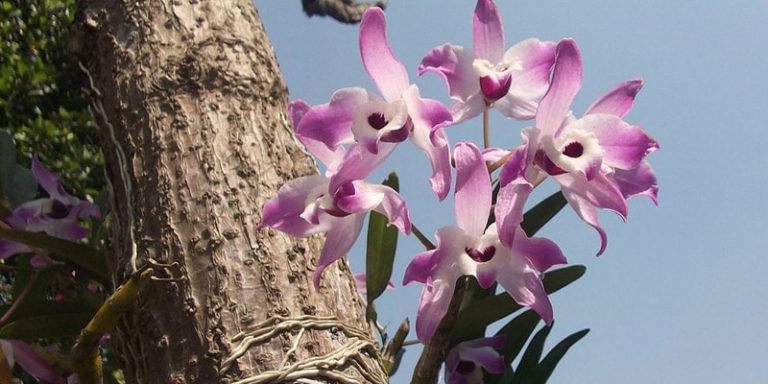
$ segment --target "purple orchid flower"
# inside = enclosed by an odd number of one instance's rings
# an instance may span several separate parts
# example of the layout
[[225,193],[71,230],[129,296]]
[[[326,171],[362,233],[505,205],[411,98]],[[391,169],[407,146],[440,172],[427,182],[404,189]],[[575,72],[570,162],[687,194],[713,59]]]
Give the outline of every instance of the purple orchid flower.
[[[11,228],[33,232],[43,232],[55,237],[71,240],[77,240],[86,237],[88,233],[87,229],[79,225],[79,219],[87,217],[100,218],[99,208],[94,204],[77,198],[67,193],[60,178],[42,166],[36,157],[33,156],[31,168],[33,175],[41,187],[48,193],[49,197],[38,199],[24,203],[15,208],[11,214],[5,217],[5,221]],[[0,260],[19,253],[32,252],[31,248],[23,244],[0,239]]]
[[418,70],[419,75],[433,71],[444,79],[449,89],[450,96],[458,101],[451,109],[455,124],[480,114],[488,106],[492,104],[503,114],[511,119],[526,120],[534,118],[538,100],[544,95],[548,87],[550,71],[554,62],[555,43],[529,39],[516,44],[504,52],[505,46],[503,24],[498,10],[493,0],[478,0],[473,16],[473,51],[450,43],[435,48],[423,58]]
[[[272,227],[295,237],[304,237],[317,233],[326,233],[326,240],[313,276],[314,287],[319,287],[321,275],[327,266],[344,256],[351,248],[360,233],[366,214],[372,210],[382,213],[388,218],[389,222],[405,234],[410,234],[411,223],[404,200],[396,191],[384,185],[370,184],[362,180],[373,168],[371,163],[378,158],[365,158],[372,155],[357,144],[347,150],[340,145],[329,146],[296,132],[300,142],[327,167],[325,175],[306,176],[289,181],[279,189],[277,196],[265,203],[262,220],[257,229]],[[294,101],[290,107],[290,115],[294,127],[299,127],[312,111],[304,101]]]
[[503,167],[500,178],[501,187],[496,207],[496,214],[502,243],[509,245],[514,241],[514,232],[522,217],[522,205],[533,187],[547,176],[551,176],[560,184],[564,196],[580,217],[599,232],[601,245],[598,255],[603,253],[607,245],[607,236],[599,224],[595,209],[604,208],[615,212],[625,219],[627,215],[627,198],[637,195],[646,195],[656,202],[657,188],[656,177],[644,158],[660,146],[639,127],[626,122],[622,119],[629,111],[642,84],[641,80],[632,80],[621,84],[596,101],[580,119],[575,118],[570,110],[571,102],[582,85],[582,60],[574,40],[564,39],[558,45],[551,86],[538,107],[535,127],[524,130],[524,143]]
[[507,247],[500,242],[495,226],[486,227],[491,207],[492,188],[488,171],[481,152],[473,143],[460,143],[456,146],[455,157],[457,173],[455,196],[456,226],[440,228],[437,232],[437,248],[417,255],[407,268],[403,284],[417,281],[425,284],[417,313],[416,328],[418,338],[424,342],[430,338],[448,309],[458,278],[466,275],[475,276],[481,288],[488,288],[497,281],[519,304],[531,307],[549,324],[552,320],[552,308],[541,281],[541,274],[553,265],[566,263],[565,258],[556,244],[546,239],[527,237],[519,226],[515,233],[514,247]]
[[361,56],[366,71],[377,87],[382,97],[377,96],[362,88],[342,88],[333,94],[329,103],[316,106],[308,110],[296,129],[296,134],[323,143],[331,150],[336,150],[339,145],[357,143],[369,153],[363,153],[360,149],[350,150],[350,158],[341,161],[358,161],[361,156],[370,164],[349,164],[340,168],[362,168],[354,173],[366,173],[390,155],[397,143],[410,139],[420,149],[425,152],[430,161],[433,171],[430,181],[431,187],[441,201],[447,195],[450,184],[451,173],[448,143],[442,129],[451,123],[451,114],[442,104],[434,100],[422,98],[416,85],[411,85],[405,68],[392,53],[386,34],[386,19],[381,8],[371,7],[364,14],[361,22],[359,40]]
[[503,335],[499,335],[491,338],[481,338],[469,341],[462,342],[456,345],[448,354],[445,361],[445,382],[448,384],[483,384],[484,375],[483,370],[493,374],[499,374],[503,373],[506,367],[504,357],[499,354],[498,350],[504,347],[507,338]]
[[62,373],[58,370],[49,362],[44,359],[36,352],[32,346],[20,340],[8,340],[2,339],[0,345],[9,367],[13,367],[16,363],[26,372],[37,379],[43,382],[57,384],[63,383]]

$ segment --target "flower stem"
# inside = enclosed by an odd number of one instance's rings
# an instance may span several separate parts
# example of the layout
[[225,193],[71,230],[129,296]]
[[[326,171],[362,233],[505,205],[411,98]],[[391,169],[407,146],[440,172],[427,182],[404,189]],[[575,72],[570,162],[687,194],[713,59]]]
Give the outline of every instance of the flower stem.
[[415,224],[412,224],[411,228],[412,232],[417,238],[425,247],[428,250],[432,250],[436,248],[436,246],[417,228]]
[[490,139],[490,131],[489,112],[489,108],[487,104],[483,111],[483,138],[484,148],[488,148],[491,146]]

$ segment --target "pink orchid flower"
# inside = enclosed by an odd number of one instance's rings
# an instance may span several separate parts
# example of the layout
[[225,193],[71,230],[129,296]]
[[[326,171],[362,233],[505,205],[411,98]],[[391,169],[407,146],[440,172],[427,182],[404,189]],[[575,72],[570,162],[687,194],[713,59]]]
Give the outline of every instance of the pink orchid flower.
[[416,256],[407,268],[403,284],[417,281],[425,284],[417,313],[416,328],[418,338],[424,342],[431,337],[447,310],[454,292],[457,279],[464,275],[475,276],[481,288],[488,288],[497,281],[519,304],[531,307],[549,324],[553,316],[552,308],[541,281],[541,274],[553,265],[563,264],[567,261],[556,244],[546,239],[538,238],[528,238],[519,227],[515,233],[514,247],[506,247],[500,241],[494,224],[486,229],[491,207],[492,188],[489,173],[481,153],[475,145],[470,143],[460,143],[456,146],[455,155],[457,174],[455,196],[455,206],[457,226],[443,227],[437,231],[437,247]]
[[423,58],[418,70],[419,75],[429,72],[434,72],[443,78],[447,84],[450,94],[457,102],[451,109],[454,121],[457,123],[478,115],[489,105],[493,104],[496,109],[509,118],[521,120],[532,119],[535,115],[538,100],[544,95],[548,87],[550,71],[554,62],[555,42],[543,42],[536,39],[529,39],[516,44],[505,52],[505,43],[503,25],[498,9],[492,0],[478,0],[473,16],[473,51],[450,43],[435,48]]
[[0,339],[0,345],[9,367],[13,367],[17,364],[27,373],[44,383],[60,384],[65,382],[61,372],[55,368],[52,364],[44,359],[36,352],[32,346],[20,340],[12,340]]
[[362,60],[366,71],[377,87],[382,97],[357,87],[339,89],[333,94],[329,103],[316,106],[307,111],[296,130],[298,135],[323,143],[333,151],[341,144],[358,143],[370,154],[355,154],[372,160],[367,164],[345,164],[340,168],[357,168],[356,173],[367,173],[391,153],[397,144],[409,138],[420,149],[426,153],[433,170],[430,180],[431,187],[441,200],[448,194],[451,174],[448,142],[441,128],[451,124],[451,115],[442,104],[434,100],[422,98],[416,85],[411,85],[405,68],[392,53],[386,34],[386,19],[381,8],[371,7],[364,13],[360,26],[359,44]]
[[631,80],[619,85],[592,104],[582,118],[575,118],[570,110],[571,103],[582,84],[582,63],[579,51],[573,40],[565,39],[558,44],[551,87],[540,103],[536,118],[536,127],[524,130],[524,143],[503,167],[500,178],[501,186],[495,212],[502,242],[508,245],[514,241],[514,232],[522,217],[522,205],[536,182],[547,176],[552,176],[560,185],[564,196],[580,217],[599,232],[601,245],[598,255],[603,253],[607,245],[607,236],[599,224],[595,209],[602,208],[615,212],[625,219],[627,215],[627,198],[637,195],[646,195],[656,202],[657,187],[656,178],[651,168],[643,159],[660,146],[641,128],[625,122],[623,118],[629,111],[642,84],[641,80]]
[[[297,132],[297,137],[327,168],[325,175],[316,175],[301,177],[288,182],[279,189],[277,196],[267,202],[264,207],[262,221],[257,228],[271,227],[293,236],[304,237],[317,233],[326,233],[326,240],[313,276],[314,286],[319,287],[321,275],[327,266],[341,258],[351,249],[361,230],[366,214],[372,210],[382,213],[388,218],[390,225],[395,225],[402,233],[410,234],[411,223],[404,200],[396,191],[384,185],[370,184],[362,180],[372,168],[367,167],[368,163],[363,156],[371,156],[359,146],[353,146],[347,150],[342,146],[332,150],[314,139],[305,137]],[[300,125],[302,120],[308,116],[309,106],[300,100],[291,104],[290,113],[294,128]],[[345,164],[357,164],[362,166],[344,168]]]
[[504,372],[506,365],[503,356],[499,354],[498,350],[504,347],[506,340],[506,336],[501,335],[488,338],[481,338],[469,341],[462,342],[456,345],[448,354],[445,361],[445,382],[448,384],[480,384],[484,383],[484,375],[483,370],[493,374],[500,374]]
[[[15,208],[11,214],[5,217],[5,221],[11,228],[33,232],[42,232],[55,237],[70,240],[78,240],[87,236],[89,230],[79,225],[79,219],[87,217],[100,218],[99,208],[94,204],[77,198],[67,193],[60,178],[45,168],[36,157],[33,157],[31,167],[33,175],[41,187],[47,192],[49,196],[24,203]],[[31,248],[22,244],[0,239],[0,260],[19,253],[32,252]]]

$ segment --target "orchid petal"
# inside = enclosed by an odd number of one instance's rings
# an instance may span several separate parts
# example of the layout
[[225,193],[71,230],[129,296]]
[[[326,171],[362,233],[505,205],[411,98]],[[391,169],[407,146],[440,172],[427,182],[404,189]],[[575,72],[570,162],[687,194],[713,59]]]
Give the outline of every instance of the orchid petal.
[[431,338],[440,322],[447,312],[455,287],[455,282],[451,282],[443,280],[428,282],[422,292],[417,313],[416,326],[416,330],[417,336],[420,341],[425,342]]
[[365,214],[354,214],[339,219],[335,221],[327,233],[325,242],[315,270],[313,274],[313,283],[315,288],[319,288],[322,273],[329,265],[345,256],[354,244],[362,228],[365,218]]
[[624,117],[631,109],[633,105],[635,97],[642,87],[643,83],[641,79],[634,79],[620,84],[595,101],[587,110],[586,115],[596,113],[608,114],[620,117]]
[[650,198],[654,204],[658,205],[657,195],[658,193],[658,186],[656,177],[654,171],[646,161],[642,161],[638,166],[630,170],[626,170],[616,169],[611,176],[617,185],[624,197],[628,199],[633,196],[644,195]]
[[496,6],[492,0],[478,0],[473,16],[473,49],[477,58],[485,59],[491,62],[497,62],[501,61],[505,44],[503,26],[500,14]]
[[571,104],[582,84],[582,60],[576,43],[571,39],[563,39],[557,46],[555,63],[550,87],[539,105],[536,117],[536,125],[543,133],[556,136],[561,125],[570,109]]
[[518,120],[529,120],[535,118],[538,105],[536,102],[528,98],[522,97],[515,93],[511,92],[494,103],[494,108],[508,118]]
[[374,154],[370,152],[361,145],[352,145],[347,151],[335,170],[330,175],[330,182],[329,189],[334,191],[345,182],[363,179],[366,177],[384,161],[393,152],[397,145],[394,143],[382,143],[378,144],[378,153]]
[[[303,136],[296,132],[296,137],[306,150],[319,160],[328,169],[333,169],[336,165],[343,157],[345,152],[343,147],[340,146],[333,151],[323,142]],[[294,133],[303,117],[311,108],[307,103],[302,100],[295,100],[290,103],[288,109]],[[349,140],[347,138],[342,140]]]
[[75,205],[81,201],[77,198],[70,195],[66,192],[60,177],[51,172],[40,163],[36,156],[33,156],[31,163],[31,169],[35,178],[43,189],[48,193],[51,198],[70,206]]
[[27,246],[19,243],[8,241],[4,239],[0,239],[0,259],[4,259],[13,255],[23,253],[31,252],[32,250]]
[[435,250],[430,250],[421,253],[414,257],[414,258],[408,265],[404,274],[403,285],[409,284],[409,283],[414,281],[424,283],[426,283],[431,274],[434,263],[432,259],[435,252]]
[[398,61],[392,52],[387,37],[385,16],[382,10],[376,7],[370,7],[364,14],[360,26],[359,40],[361,56],[365,69],[385,99],[390,102],[399,99],[409,85],[409,80],[406,68]]
[[[476,116],[480,114],[485,110],[486,106],[485,97],[479,92],[472,95],[465,101],[454,104],[450,107],[450,111],[453,120],[453,124],[457,124]],[[500,101],[505,99],[503,97]]]
[[477,76],[473,68],[474,55],[471,51],[460,46],[449,44],[445,44],[431,50],[422,60],[418,69],[418,73],[420,76],[427,72],[433,72],[442,77],[448,87],[450,96],[455,99],[462,102],[468,100],[470,96],[477,94],[480,90]]
[[514,153],[507,161],[502,168],[500,174],[499,183],[500,187],[495,206],[495,214],[498,232],[501,243],[508,247],[512,247],[517,229],[523,218],[523,209],[529,195],[533,189],[533,186],[525,177],[527,169],[527,147],[524,145],[517,148]]
[[362,88],[353,87],[339,89],[332,95],[329,103],[318,105],[306,111],[294,129],[297,136],[309,138],[324,143],[331,151],[336,150],[340,144],[354,141],[351,129],[355,110],[370,99],[368,92]]
[[382,201],[384,197],[384,193],[376,190],[365,182],[361,180],[343,183],[334,194],[334,202],[336,206],[343,211],[354,214],[359,213],[366,213],[378,206]]
[[[506,336],[500,335],[501,337],[473,340],[476,345],[470,345],[470,342],[460,343],[456,348],[464,347],[459,350],[460,361],[471,361],[478,365],[482,366],[488,372],[494,374],[499,374],[505,371],[506,365],[504,359],[495,348],[503,348],[503,344],[506,340]],[[485,341],[490,339],[491,343],[477,343],[477,341]]]
[[437,101],[420,97],[418,88],[414,84],[402,95],[407,105],[409,113],[413,123],[413,130],[411,138],[414,144],[426,154],[430,161],[433,172],[429,180],[432,188],[440,200],[444,199],[450,188],[451,171],[450,166],[450,150],[442,128],[450,123],[452,119],[447,109]]
[[529,307],[538,313],[547,325],[550,325],[553,319],[553,311],[552,306],[537,272],[531,269],[528,269],[519,274],[499,274],[498,282],[510,295],[519,304]]
[[639,127],[631,125],[617,116],[604,114],[590,114],[568,125],[569,129],[581,129],[591,132],[597,137],[600,146],[604,151],[603,159],[606,164],[612,167],[626,170],[634,168],[650,153],[659,148],[658,143]]
[[601,241],[601,245],[597,255],[601,255],[607,247],[607,236],[604,230],[600,227],[596,212],[596,208],[603,208],[611,210],[620,215],[622,219],[626,219],[627,211],[626,201],[618,187],[614,184],[602,173],[598,173],[594,179],[588,182],[582,178],[578,178],[567,174],[555,176],[555,179],[561,184],[563,195],[579,216],[586,222],[598,231]]
[[13,349],[13,359],[23,370],[39,380],[49,383],[59,383],[61,380],[61,375],[54,367],[54,366],[40,356],[31,346],[24,342],[17,340],[3,340],[3,343],[10,343]]
[[301,217],[306,208],[308,200],[312,200],[309,195],[321,189],[327,193],[324,187],[328,181],[322,176],[314,175],[299,178],[289,181],[279,189],[277,196],[269,200],[264,206],[262,220],[257,229],[269,226],[294,236],[301,237],[326,230],[328,223],[319,224],[313,224]]
[[388,219],[389,224],[393,225],[403,233],[407,235],[411,233],[411,222],[405,201],[399,193],[390,187],[383,185],[369,185],[368,188],[383,195],[383,198],[380,205],[375,208],[376,211],[385,215]]
[[535,269],[541,273],[556,265],[566,264],[567,261],[560,248],[553,241],[543,238],[528,237],[522,229],[518,229],[514,249],[529,260]]
[[456,220],[458,227],[464,230],[469,236],[480,237],[484,233],[490,211],[492,190],[489,173],[480,151],[473,143],[457,143],[455,150],[455,160],[457,172],[455,195],[455,204]]
[[555,60],[556,43],[551,41],[542,41],[532,38],[520,42],[509,48],[504,54],[504,62],[519,62],[522,68],[512,71],[513,80],[510,92],[523,99],[537,99],[543,96],[548,89],[550,76]]

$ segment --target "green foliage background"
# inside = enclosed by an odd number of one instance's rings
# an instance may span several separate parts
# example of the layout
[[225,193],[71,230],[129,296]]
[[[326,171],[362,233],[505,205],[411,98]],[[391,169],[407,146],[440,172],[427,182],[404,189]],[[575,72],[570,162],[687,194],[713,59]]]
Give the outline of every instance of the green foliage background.
[[77,84],[77,67],[68,61],[67,42],[69,27],[73,20],[76,0],[18,0],[0,2],[0,129],[9,132],[14,138],[19,154],[18,163],[29,164],[29,155],[36,154],[45,166],[62,176],[68,188],[78,195],[88,194],[94,196],[105,184],[103,172],[103,157],[98,143],[95,126],[87,109],[87,104]]

